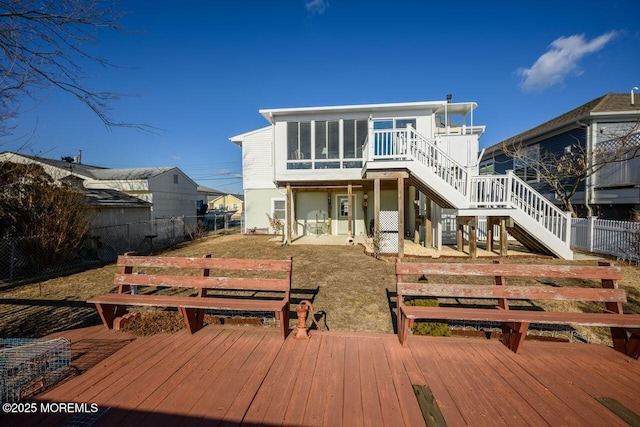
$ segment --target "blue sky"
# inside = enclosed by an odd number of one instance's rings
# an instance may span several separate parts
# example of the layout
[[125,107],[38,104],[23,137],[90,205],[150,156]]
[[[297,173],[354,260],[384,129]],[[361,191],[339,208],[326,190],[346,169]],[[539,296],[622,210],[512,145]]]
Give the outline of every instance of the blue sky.
[[[300,0],[140,1],[122,1],[121,8],[129,12],[122,22],[128,33],[103,32],[99,44],[88,49],[123,67],[117,68],[88,67],[91,88],[133,94],[113,104],[113,116],[118,120],[146,124],[157,129],[153,134],[126,128],[108,129],[85,107],[61,92],[51,91],[39,94],[41,101],[19,116],[19,135],[30,135],[25,152],[55,159],[82,151],[83,163],[115,168],[158,166],[177,166],[200,184],[230,192],[241,192],[241,150],[230,142],[228,137],[267,125],[258,109],[330,105],[443,100],[451,92],[454,102],[477,101],[474,121],[488,126],[480,147],[494,144],[609,92],[628,92],[640,83],[640,32],[635,24],[640,16],[640,2],[627,0],[583,1],[558,0],[529,2],[499,1],[378,1]],[[25,139],[1,143],[0,150],[17,150]]]

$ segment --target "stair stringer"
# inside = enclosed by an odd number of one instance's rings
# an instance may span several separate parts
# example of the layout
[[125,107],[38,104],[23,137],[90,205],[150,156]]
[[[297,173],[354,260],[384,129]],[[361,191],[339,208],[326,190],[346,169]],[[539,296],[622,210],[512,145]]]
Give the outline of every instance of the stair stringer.
[[[459,209],[465,209],[469,207],[469,201],[467,195],[466,180],[460,182],[459,187],[452,186],[451,184],[441,178],[428,167],[417,161],[408,161],[407,166],[410,173],[410,179],[418,189],[433,200],[440,206],[444,208]],[[417,187],[423,187],[424,191]]]
[[511,217],[515,223],[515,227],[510,227],[509,233],[527,248],[544,253],[549,253],[560,258],[567,260],[573,260],[573,252],[567,244],[548,230],[540,223],[520,209],[511,209]]

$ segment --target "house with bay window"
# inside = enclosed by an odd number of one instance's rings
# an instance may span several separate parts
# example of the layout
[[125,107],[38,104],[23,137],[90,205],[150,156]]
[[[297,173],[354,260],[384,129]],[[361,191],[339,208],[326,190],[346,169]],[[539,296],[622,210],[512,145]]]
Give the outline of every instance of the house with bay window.
[[[529,235],[532,223],[538,223],[544,231],[537,235],[554,240],[550,247],[535,236],[524,240],[543,251],[570,258],[571,253],[566,242],[570,227],[566,226],[566,215],[558,210],[530,215],[528,206],[522,207],[514,194],[531,190],[524,182],[503,175],[494,179],[479,175],[478,164],[479,140],[485,128],[474,123],[473,113],[477,105],[473,102],[452,103],[450,99],[441,101],[268,109],[258,111],[269,124],[265,127],[231,137],[231,141],[242,147],[245,231],[270,230],[274,217],[283,222],[286,241],[305,235],[379,236],[381,252],[403,255],[405,237],[439,249],[442,244],[443,218],[456,217],[460,227],[474,227],[480,215],[504,221],[512,236],[515,229]],[[547,209],[539,204],[536,209]]]

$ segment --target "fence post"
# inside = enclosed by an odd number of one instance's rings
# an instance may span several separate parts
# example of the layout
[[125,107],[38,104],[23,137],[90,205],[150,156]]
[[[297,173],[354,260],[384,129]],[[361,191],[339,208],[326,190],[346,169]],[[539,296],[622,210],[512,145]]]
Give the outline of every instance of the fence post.
[[10,251],[9,272],[9,282],[13,281],[14,273],[15,252],[15,239],[12,238],[10,247],[11,247]]
[[572,222],[572,216],[571,212],[567,212],[565,213],[566,223],[566,227],[565,244],[566,248],[570,248],[571,246],[571,242]]
[[587,227],[587,244],[589,252],[593,253],[594,249],[594,242],[595,220],[598,218],[595,216],[590,216],[589,218],[588,216]]
[[126,224],[127,236],[127,252],[131,252],[131,240],[130,223],[128,223]]

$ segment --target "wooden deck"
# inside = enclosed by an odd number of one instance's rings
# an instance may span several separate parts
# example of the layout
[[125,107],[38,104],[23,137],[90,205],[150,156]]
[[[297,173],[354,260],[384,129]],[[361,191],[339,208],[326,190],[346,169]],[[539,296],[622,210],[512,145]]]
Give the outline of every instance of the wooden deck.
[[527,341],[520,354],[514,354],[494,339],[410,337],[408,347],[402,348],[396,336],[332,332],[316,333],[308,340],[296,340],[292,333],[284,342],[275,328],[208,326],[192,336],[185,331],[130,340],[128,335],[104,330],[101,326],[72,331],[65,335],[73,341],[75,355],[74,364],[91,359],[96,365],[36,398],[36,402],[62,402],[97,403],[99,412],[85,416],[52,414],[0,416],[1,425],[93,425],[100,426],[157,425],[244,425],[415,426],[426,425],[412,386],[429,386],[447,425],[599,425],[628,425],[622,419],[593,397],[613,398],[631,417],[640,415],[640,362],[598,345]]

